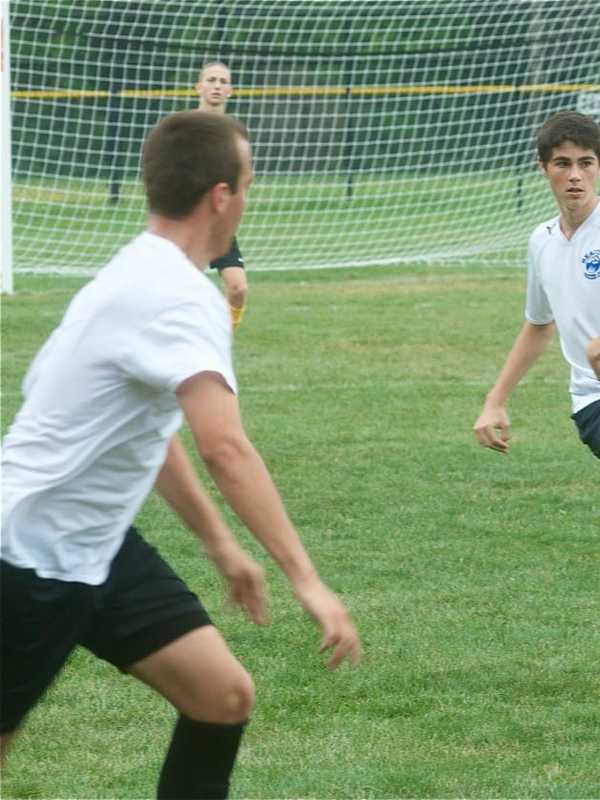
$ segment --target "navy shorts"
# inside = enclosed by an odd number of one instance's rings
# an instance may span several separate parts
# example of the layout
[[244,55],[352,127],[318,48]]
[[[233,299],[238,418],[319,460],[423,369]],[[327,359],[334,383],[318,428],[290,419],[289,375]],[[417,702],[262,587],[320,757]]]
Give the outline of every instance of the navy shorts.
[[581,441],[587,445],[595,456],[600,459],[600,399],[586,406],[571,417],[576,423]]
[[75,647],[81,645],[123,671],[133,664],[192,630],[212,623],[201,603],[151,545],[132,527],[128,531],[123,544],[113,562],[106,582],[99,586],[41,578],[31,569],[18,568],[1,561],[2,647],[1,659],[0,732],[14,731],[50,685]]
[[244,261],[236,238],[234,236],[230,249],[227,254],[215,260],[210,262],[210,268],[213,269],[222,270],[229,267],[235,267],[244,268]]

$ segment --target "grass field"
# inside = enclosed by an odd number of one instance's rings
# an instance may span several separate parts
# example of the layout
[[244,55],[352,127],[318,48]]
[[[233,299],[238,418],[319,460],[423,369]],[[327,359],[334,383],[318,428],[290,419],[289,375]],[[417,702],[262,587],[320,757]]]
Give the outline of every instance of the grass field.
[[[151,496],[139,517],[140,526],[203,599],[234,651],[256,679],[258,700],[234,776],[232,798],[588,798],[600,798],[600,644],[599,539],[600,501],[598,464],[578,441],[569,413],[567,370],[555,343],[517,391],[511,405],[514,434],[512,452],[506,457],[478,448],[470,430],[485,394],[522,321],[524,273],[516,269],[432,268],[416,265],[398,268],[252,274],[249,311],[235,343],[242,412],[250,435],[261,451],[322,574],[351,607],[364,639],[364,663],[329,674],[318,654],[318,632],[297,607],[283,578],[267,566],[273,597],[273,624],[262,630],[223,609],[221,581],[159,499]],[[30,717],[4,774],[3,798],[151,798],[174,716],[164,701],[83,651],[77,651],[51,692]],[[58,320],[81,280],[22,275],[17,277],[17,295],[3,301],[3,431],[9,425],[20,400],[20,381],[28,361]],[[236,532],[262,562],[267,560],[226,510]]]

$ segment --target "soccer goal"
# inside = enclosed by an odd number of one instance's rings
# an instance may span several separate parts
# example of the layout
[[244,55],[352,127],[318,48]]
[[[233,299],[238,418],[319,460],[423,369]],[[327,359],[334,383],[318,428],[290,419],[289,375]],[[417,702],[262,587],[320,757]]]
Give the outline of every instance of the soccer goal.
[[94,272],[117,248],[144,226],[145,209],[139,174],[141,144],[147,131],[164,114],[198,105],[194,87],[202,63],[223,59],[232,70],[234,93],[227,110],[244,120],[251,131],[257,175],[239,237],[250,270],[447,262],[476,258],[481,265],[522,264],[527,235],[535,223],[554,210],[535,165],[534,132],[548,114],[562,108],[598,108],[600,47],[597,0],[225,0],[10,0],[10,52],[12,140],[13,271]]

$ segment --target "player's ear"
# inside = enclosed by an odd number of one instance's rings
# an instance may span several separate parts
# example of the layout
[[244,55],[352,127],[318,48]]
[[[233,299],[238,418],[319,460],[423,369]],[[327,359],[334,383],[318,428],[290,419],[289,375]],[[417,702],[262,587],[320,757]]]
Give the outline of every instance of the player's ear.
[[546,177],[547,177],[547,164],[540,159],[538,159],[538,167],[541,173]]
[[220,182],[212,187],[209,191],[211,209],[214,213],[221,214],[227,207],[232,193],[229,185],[225,182]]

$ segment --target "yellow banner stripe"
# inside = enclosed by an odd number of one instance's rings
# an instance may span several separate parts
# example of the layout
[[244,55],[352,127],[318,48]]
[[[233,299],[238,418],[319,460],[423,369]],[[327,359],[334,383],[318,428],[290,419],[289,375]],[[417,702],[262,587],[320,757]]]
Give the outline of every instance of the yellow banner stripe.
[[73,90],[61,89],[59,90],[19,90],[11,92],[11,96],[16,99],[79,99],[87,97],[110,97],[109,91],[81,90]]
[[281,86],[277,87],[242,88],[233,90],[234,96],[258,97],[263,96],[295,96],[318,95],[326,96],[337,95],[344,95],[348,92],[347,88],[339,86],[313,86],[315,87],[303,86],[298,87],[292,86]]
[[[504,84],[470,85],[410,85],[353,87],[349,89],[339,86],[282,86],[254,88],[250,87],[235,89],[234,96],[241,97],[340,96],[350,93],[353,96],[391,95],[423,95],[444,94],[448,95],[520,93],[600,92],[600,83],[543,83],[518,85]],[[139,98],[197,97],[195,89],[127,89],[117,92],[111,92],[103,90],[73,90],[67,89],[43,90],[17,90],[10,93],[15,100],[75,99],[120,97]]]
[[114,93],[115,96],[126,97],[153,98],[189,96],[194,97],[198,97],[196,90],[192,88],[193,89],[148,89],[144,90],[140,89],[129,89]]

